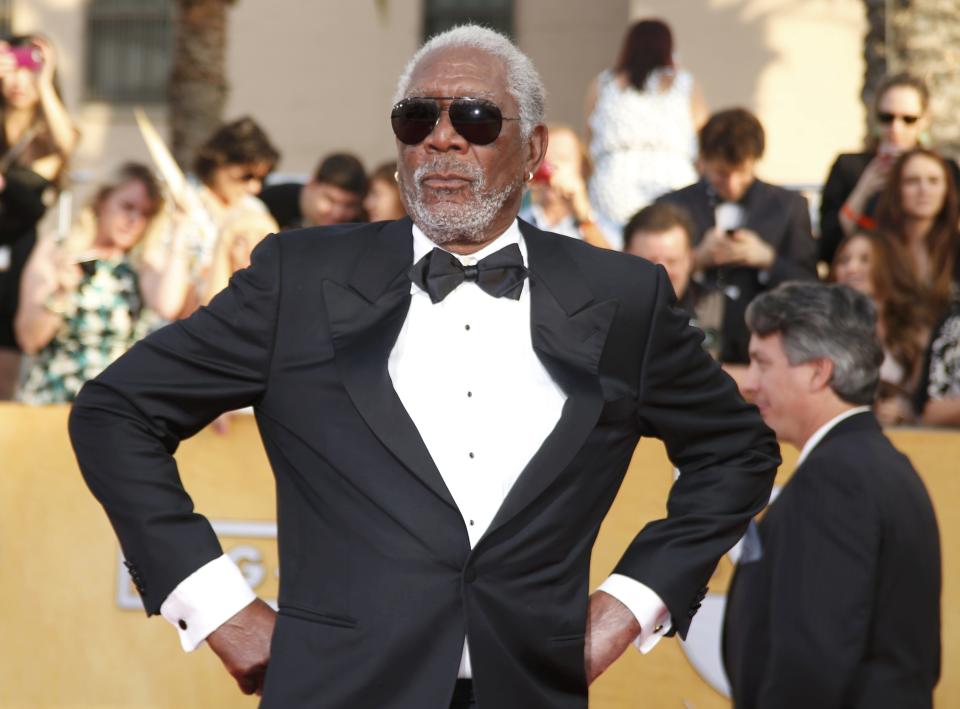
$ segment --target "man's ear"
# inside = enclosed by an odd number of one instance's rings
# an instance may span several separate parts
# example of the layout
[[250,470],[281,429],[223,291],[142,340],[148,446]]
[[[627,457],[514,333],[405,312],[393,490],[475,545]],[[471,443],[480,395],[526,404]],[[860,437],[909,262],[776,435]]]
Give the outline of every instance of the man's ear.
[[548,130],[545,124],[537,124],[533,129],[527,142],[528,148],[528,153],[527,160],[525,164],[525,177],[527,178],[536,172],[545,157],[548,143]]
[[831,382],[834,368],[834,364],[832,360],[823,356],[808,363],[811,365],[810,384],[811,391],[819,391],[829,387]]

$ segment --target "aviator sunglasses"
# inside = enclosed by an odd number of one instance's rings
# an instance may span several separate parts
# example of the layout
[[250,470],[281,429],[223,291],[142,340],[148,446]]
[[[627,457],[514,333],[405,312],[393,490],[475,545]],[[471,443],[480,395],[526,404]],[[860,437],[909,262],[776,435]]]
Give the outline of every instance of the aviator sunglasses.
[[891,124],[898,118],[906,125],[913,125],[918,121],[920,117],[916,115],[902,114],[897,114],[886,112],[878,112],[877,117],[879,122],[886,125]]
[[[391,114],[391,124],[397,139],[408,145],[415,145],[427,138],[437,125],[442,111],[447,111],[451,122],[456,132],[469,142],[476,145],[487,145],[495,141],[501,132],[503,121],[514,121],[520,118],[505,118],[497,104],[487,100],[469,97],[413,97],[407,98],[394,105]],[[449,101],[447,108],[441,108],[440,101]]]

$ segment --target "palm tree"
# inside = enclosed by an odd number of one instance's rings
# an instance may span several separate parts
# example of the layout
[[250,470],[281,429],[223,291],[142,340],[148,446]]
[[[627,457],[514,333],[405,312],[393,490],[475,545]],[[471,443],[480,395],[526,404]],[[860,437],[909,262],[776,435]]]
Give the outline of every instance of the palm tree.
[[182,167],[189,167],[196,149],[220,125],[229,87],[226,75],[227,9],[235,0],[176,0],[177,12],[175,28],[174,51],[169,87],[170,122],[173,154]]

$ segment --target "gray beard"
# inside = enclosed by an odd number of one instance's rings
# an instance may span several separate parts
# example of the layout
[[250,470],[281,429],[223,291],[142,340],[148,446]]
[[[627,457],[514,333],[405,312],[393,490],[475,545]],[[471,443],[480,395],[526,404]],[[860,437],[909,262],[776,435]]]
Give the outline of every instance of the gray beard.
[[[499,190],[491,189],[487,186],[484,173],[478,166],[439,156],[415,170],[411,184],[401,180],[401,188],[408,211],[413,221],[431,241],[439,245],[455,242],[468,243],[481,243],[488,239],[487,231],[506,203],[523,186],[523,175],[518,175],[516,181]],[[471,178],[470,190],[472,198],[465,203],[449,202],[425,203],[422,181],[427,174],[451,170]]]

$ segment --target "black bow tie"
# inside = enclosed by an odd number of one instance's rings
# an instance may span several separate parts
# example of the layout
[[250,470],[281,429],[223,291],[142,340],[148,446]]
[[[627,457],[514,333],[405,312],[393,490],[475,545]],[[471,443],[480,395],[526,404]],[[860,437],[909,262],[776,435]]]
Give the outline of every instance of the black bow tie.
[[519,247],[515,242],[478,261],[476,265],[465,266],[453,255],[436,247],[416,263],[409,271],[411,281],[427,292],[434,304],[441,301],[464,281],[473,281],[485,292],[495,297],[508,297],[515,300],[519,300],[527,273]]

